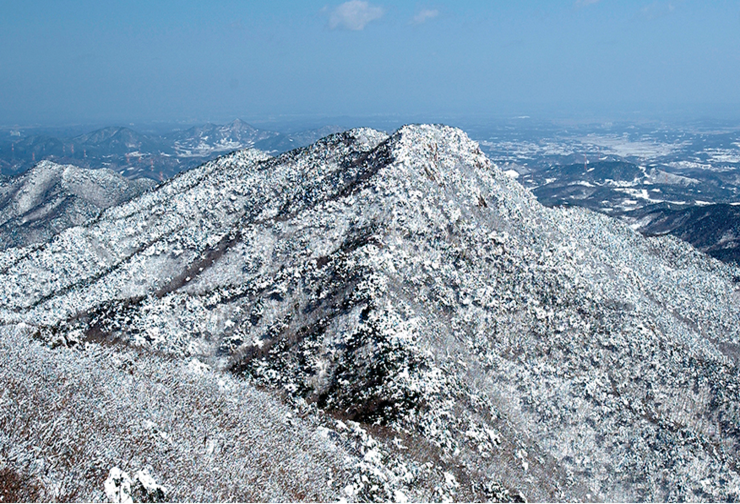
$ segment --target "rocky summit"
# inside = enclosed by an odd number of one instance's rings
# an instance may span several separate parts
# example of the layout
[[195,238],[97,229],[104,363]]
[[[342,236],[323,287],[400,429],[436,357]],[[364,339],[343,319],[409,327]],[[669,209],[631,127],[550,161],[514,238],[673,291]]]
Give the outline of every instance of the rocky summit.
[[444,126],[405,126],[391,135],[368,129],[350,130],[273,158],[254,150],[237,151],[184,173],[127,202],[108,208],[95,220],[59,233],[49,243],[0,253],[0,343],[5,357],[0,364],[0,470],[31,498],[87,500],[132,496],[152,500],[146,488],[169,500],[452,500],[547,501],[740,500],[740,378],[740,269],[718,262],[673,237],[644,238],[623,222],[580,208],[543,208],[528,191],[496,167],[462,131]]

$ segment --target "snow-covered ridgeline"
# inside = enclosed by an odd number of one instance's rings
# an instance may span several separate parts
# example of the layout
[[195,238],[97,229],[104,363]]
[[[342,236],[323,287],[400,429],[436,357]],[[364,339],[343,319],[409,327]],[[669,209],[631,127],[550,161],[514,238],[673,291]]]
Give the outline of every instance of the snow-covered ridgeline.
[[545,209],[517,182],[497,169],[461,131],[443,126],[406,126],[389,137],[373,130],[353,130],[272,159],[250,150],[232,154],[187,173],[122,206],[109,209],[92,225],[70,229],[49,244],[33,250],[11,250],[0,257],[3,320],[43,326],[36,336],[56,344],[73,345],[85,339],[113,339],[203,361],[281,391],[298,404],[306,401],[336,415],[369,425],[379,423],[437,453],[442,463],[456,468],[445,491],[473,497],[500,484],[533,499],[605,499],[609,500],[733,498],[740,480],[733,465],[738,421],[737,347],[740,343],[736,270],[712,260],[672,238],[645,239],[624,224],[581,209]]

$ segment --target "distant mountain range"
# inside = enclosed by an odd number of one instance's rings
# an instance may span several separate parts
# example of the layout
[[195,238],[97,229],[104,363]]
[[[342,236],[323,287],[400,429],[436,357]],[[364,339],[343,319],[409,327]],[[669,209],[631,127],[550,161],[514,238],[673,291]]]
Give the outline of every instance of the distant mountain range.
[[140,133],[125,127],[107,127],[88,133],[68,138],[57,138],[46,135],[32,135],[0,143],[0,172],[4,175],[16,175],[25,172],[42,160],[49,160],[62,164],[72,164],[86,168],[107,168],[129,178],[147,177],[159,181],[167,179],[180,172],[196,166],[226,152],[252,147],[274,154],[309,144],[328,134],[339,131],[339,127],[327,127],[287,134],[255,128],[239,119],[225,125],[208,124],[161,135]]
[[573,204],[616,215],[648,205],[663,202],[674,205],[691,205],[740,200],[740,180],[736,172],[716,172],[705,170],[680,171],[653,166],[644,166],[622,161],[597,161],[570,165],[554,165],[542,170],[526,173],[521,176],[521,182],[530,187],[541,202],[548,205]]
[[257,129],[238,119],[227,125],[208,124],[191,128],[181,132],[177,132],[164,137],[171,140],[177,157],[188,157],[203,158],[218,154],[254,146],[261,141],[278,136],[279,133]]
[[672,234],[690,243],[698,249],[726,262],[731,261],[740,264],[740,206],[733,204],[740,201],[740,170],[713,171],[694,168],[684,169],[656,166],[643,166],[623,161],[597,161],[566,165],[554,165],[541,169],[510,173],[532,190],[540,202],[548,206],[576,206],[583,207],[625,220],[635,229],[647,235]]
[[740,264],[740,205],[716,204],[684,207],[661,203],[623,213],[620,217],[644,234],[651,236],[670,234],[690,243],[696,248],[722,261]]

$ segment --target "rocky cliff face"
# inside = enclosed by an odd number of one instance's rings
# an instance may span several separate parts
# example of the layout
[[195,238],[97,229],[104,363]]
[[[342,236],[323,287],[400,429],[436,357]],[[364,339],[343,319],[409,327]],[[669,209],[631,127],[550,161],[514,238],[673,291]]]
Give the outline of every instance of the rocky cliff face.
[[[71,348],[85,356],[99,345],[140,349],[229,376],[241,387],[259,386],[287,403],[306,421],[345,451],[350,469],[339,471],[326,488],[346,498],[359,499],[646,500],[727,500],[740,498],[738,468],[739,271],[711,259],[673,238],[643,238],[624,224],[583,209],[546,209],[515,181],[500,172],[461,131],[443,126],[407,126],[389,136],[366,128],[330,136],[309,147],[271,158],[256,151],[240,151],[192,170],[127,203],[107,209],[94,223],[66,230],[48,244],[34,249],[11,249],[0,256],[0,321],[50,346]],[[167,487],[167,468],[153,468]]]

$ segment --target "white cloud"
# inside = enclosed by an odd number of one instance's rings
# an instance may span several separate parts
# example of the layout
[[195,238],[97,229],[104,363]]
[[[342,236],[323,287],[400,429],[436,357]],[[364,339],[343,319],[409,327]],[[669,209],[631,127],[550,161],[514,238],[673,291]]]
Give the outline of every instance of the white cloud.
[[599,2],[601,0],[576,0],[575,3],[575,7],[579,7],[580,8],[595,4]]
[[437,17],[439,15],[439,11],[435,9],[436,10],[427,9],[423,9],[414,16],[412,20],[412,24],[418,25],[423,23],[430,19]]
[[641,16],[646,19],[652,20],[664,17],[670,14],[675,10],[675,6],[670,2],[662,2],[656,1],[651,4],[642,8],[640,12]]
[[363,29],[369,23],[382,17],[384,13],[384,8],[370,4],[366,1],[360,0],[350,0],[338,6],[330,13],[329,20],[329,29],[336,29],[340,28],[350,30],[358,31]]

